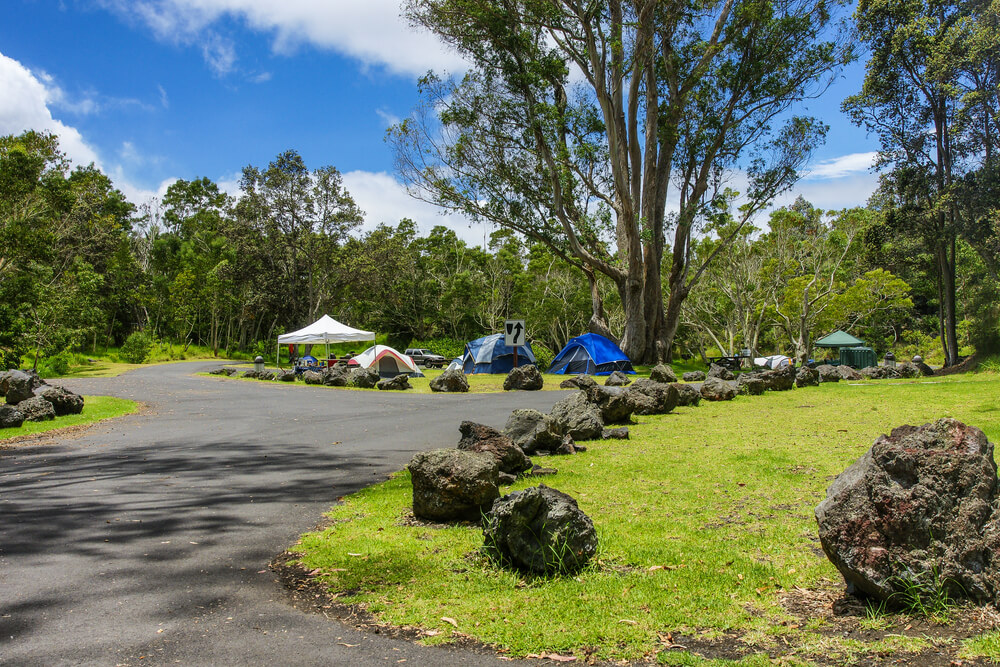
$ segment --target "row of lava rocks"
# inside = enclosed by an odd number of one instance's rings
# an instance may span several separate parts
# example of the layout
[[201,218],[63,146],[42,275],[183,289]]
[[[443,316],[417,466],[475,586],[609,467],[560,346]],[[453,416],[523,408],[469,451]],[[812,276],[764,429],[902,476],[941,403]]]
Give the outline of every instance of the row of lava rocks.
[[[696,405],[702,396],[692,387],[664,380],[676,379],[669,367],[661,366],[650,379],[639,379],[627,387],[613,386],[617,378],[609,377],[610,386],[598,384],[591,376],[579,375],[564,381],[563,387],[580,389],[557,402],[548,414],[532,409],[514,410],[501,430],[466,420],[460,427],[461,438],[456,448],[442,448],[417,453],[409,464],[413,494],[412,510],[415,518],[435,522],[472,521],[482,522],[485,550],[496,562],[520,571],[544,575],[573,573],[585,566],[597,551],[598,539],[592,520],[578,507],[575,498],[543,484],[501,496],[501,487],[511,485],[520,476],[552,475],[557,471],[534,464],[529,456],[569,455],[587,451],[577,440],[629,439],[628,426],[633,415],[666,414],[679,405]],[[529,376],[532,367],[519,367],[519,374]]]
[[[410,390],[409,377],[404,373],[391,378],[381,379],[378,371],[349,365],[343,361],[322,371],[306,371],[300,375],[305,384],[343,387],[376,388],[383,390]],[[265,370],[259,371],[252,369],[241,372],[235,368],[222,367],[211,370],[210,374],[261,380],[293,383],[300,377],[292,371],[280,369],[276,371]]]
[[58,416],[81,413],[84,405],[83,397],[63,387],[49,385],[33,371],[11,370],[0,373],[0,395],[4,396],[5,404],[0,405],[0,428],[18,428],[26,421],[42,421],[51,420]]

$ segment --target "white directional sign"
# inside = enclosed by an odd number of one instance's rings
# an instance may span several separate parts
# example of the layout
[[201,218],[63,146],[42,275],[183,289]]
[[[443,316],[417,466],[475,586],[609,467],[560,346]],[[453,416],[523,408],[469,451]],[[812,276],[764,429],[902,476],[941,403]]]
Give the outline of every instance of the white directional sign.
[[524,345],[526,341],[526,329],[524,320],[506,320],[504,329],[505,335],[505,345],[509,347],[516,347]]

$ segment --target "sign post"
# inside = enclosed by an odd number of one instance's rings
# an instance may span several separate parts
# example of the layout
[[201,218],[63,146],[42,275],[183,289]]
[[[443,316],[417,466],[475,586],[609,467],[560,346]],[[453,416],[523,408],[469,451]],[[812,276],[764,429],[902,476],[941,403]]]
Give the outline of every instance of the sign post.
[[524,320],[506,320],[504,329],[505,333],[505,345],[514,349],[514,353],[513,364],[515,369],[518,365],[518,347],[525,344],[526,340],[526,329]]

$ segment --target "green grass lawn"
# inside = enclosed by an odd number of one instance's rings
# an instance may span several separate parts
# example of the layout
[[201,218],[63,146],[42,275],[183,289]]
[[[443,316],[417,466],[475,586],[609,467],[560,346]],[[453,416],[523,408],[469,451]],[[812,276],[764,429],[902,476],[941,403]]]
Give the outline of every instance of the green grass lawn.
[[79,414],[62,416],[50,421],[34,422],[24,422],[20,428],[0,429],[0,446],[11,440],[22,436],[33,435],[68,427],[84,425],[122,416],[136,412],[139,408],[139,404],[134,401],[106,396],[84,396],[85,401],[83,411]]
[[[574,496],[598,529],[600,545],[598,559],[577,576],[537,579],[500,570],[481,557],[482,535],[478,525],[439,527],[412,521],[408,472],[349,497],[330,511],[331,528],[304,535],[292,550],[341,603],[362,605],[380,623],[425,629],[428,643],[447,641],[460,632],[514,657],[548,652],[609,660],[657,659],[668,664],[698,664],[691,652],[666,647],[683,636],[703,643],[729,638],[750,655],[749,664],[767,663],[766,653],[795,656],[792,661],[846,663],[863,656],[903,655],[940,645],[945,640],[887,632],[868,642],[831,631],[831,619],[797,617],[788,610],[795,596],[841,596],[842,579],[820,550],[813,512],[833,478],[869,448],[876,437],[901,424],[921,424],[948,415],[983,429],[994,443],[1000,438],[1000,377],[985,374],[916,381],[845,382],[677,409],[674,414],[638,418],[629,441],[593,442],[585,454],[537,460],[560,471],[540,481]],[[1000,656],[996,633],[948,643],[954,654]],[[872,627],[904,624],[892,616],[871,621]],[[538,480],[520,480],[511,490],[538,484]]]

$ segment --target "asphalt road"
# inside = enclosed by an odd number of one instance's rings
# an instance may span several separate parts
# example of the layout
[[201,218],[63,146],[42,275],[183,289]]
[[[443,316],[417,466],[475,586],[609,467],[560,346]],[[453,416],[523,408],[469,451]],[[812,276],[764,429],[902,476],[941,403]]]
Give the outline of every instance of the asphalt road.
[[192,375],[218,364],[195,362],[143,368],[116,378],[63,381],[78,393],[115,395],[147,403],[147,411],[93,427],[79,435],[56,435],[40,442],[0,451],[0,665],[120,664],[251,665],[511,665],[491,656],[388,639],[295,608],[267,563],[320,520],[336,498],[378,481],[404,466],[416,451],[458,443],[458,425],[465,418],[500,427],[513,409],[528,406],[547,411],[562,392],[520,392],[486,395],[419,395],[333,390],[297,385],[239,382]]

